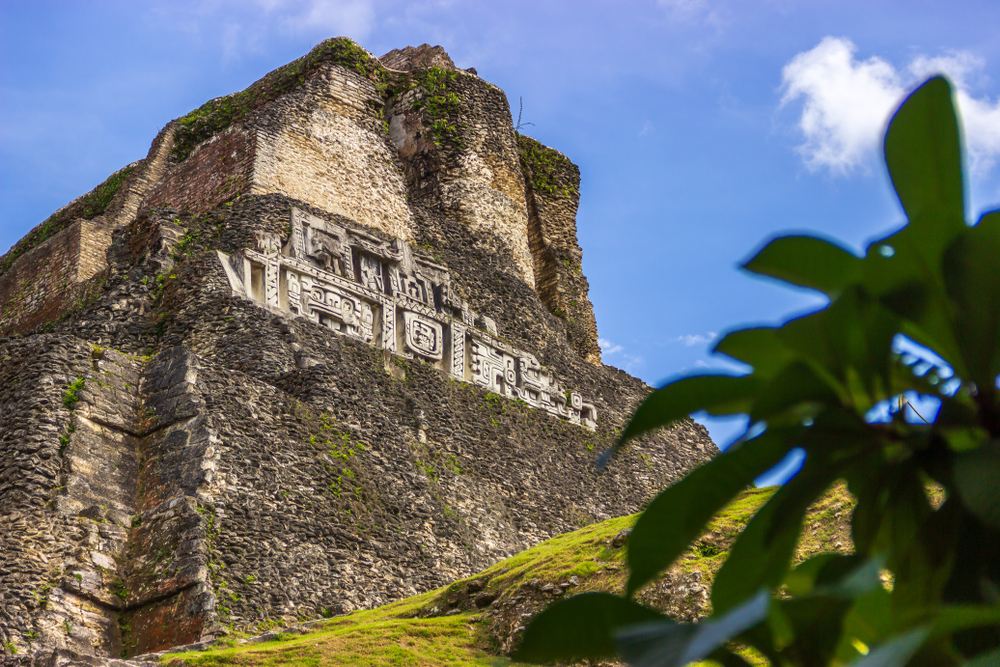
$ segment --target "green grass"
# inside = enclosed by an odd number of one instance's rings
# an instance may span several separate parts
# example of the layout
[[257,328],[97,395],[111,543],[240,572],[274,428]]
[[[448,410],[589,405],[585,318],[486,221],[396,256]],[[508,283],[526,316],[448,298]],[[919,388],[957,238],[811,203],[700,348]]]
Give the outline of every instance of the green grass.
[[413,619],[383,619],[374,609],[324,623],[322,629],[306,635],[297,635],[280,641],[172,657],[165,661],[168,666],[183,660],[185,665],[242,665],[267,666],[290,665],[313,666],[387,666],[442,667],[511,665],[520,664],[497,658],[480,646],[479,614],[462,614],[444,617]]
[[[208,665],[279,666],[293,665],[322,666],[504,666],[518,664],[496,655],[491,623],[496,623],[496,615],[476,609],[472,600],[477,594],[466,594],[470,582],[477,581],[485,591],[497,596],[496,610],[507,605],[517,613],[522,610],[513,602],[547,583],[558,584],[577,576],[578,583],[568,594],[594,590],[622,593],[628,574],[625,548],[610,545],[617,534],[635,524],[638,514],[605,521],[553,538],[454,584],[375,609],[360,611],[315,625],[307,635],[283,635],[279,641],[239,645],[198,653],[185,653],[163,659],[165,665]],[[776,487],[746,490],[711,521],[701,539],[671,567],[670,572],[703,572],[706,583],[711,581],[738,535],[757,510],[775,493]],[[842,541],[842,549],[850,550],[847,534],[853,501],[843,485],[837,485],[810,509],[795,560],[803,560]],[[745,655],[752,665],[766,665],[760,658]],[[235,637],[224,641],[238,643]]]

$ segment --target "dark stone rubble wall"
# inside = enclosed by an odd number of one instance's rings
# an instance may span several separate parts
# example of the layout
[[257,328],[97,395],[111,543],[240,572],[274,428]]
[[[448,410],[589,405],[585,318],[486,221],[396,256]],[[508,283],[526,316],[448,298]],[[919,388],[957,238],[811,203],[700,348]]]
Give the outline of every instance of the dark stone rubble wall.
[[[54,471],[29,489],[8,491],[4,510],[18,528],[18,544],[55,535],[56,543],[34,546],[49,562],[23,560],[24,548],[4,547],[23,561],[14,580],[0,580],[0,593],[18,604],[1,628],[27,651],[24,635],[36,627],[46,646],[127,656],[218,635],[224,626],[247,628],[280,618],[308,618],[374,606],[447,583],[556,534],[608,517],[636,511],[655,493],[716,451],[702,428],[690,423],[641,439],[601,475],[592,468],[596,453],[609,446],[649,388],[623,372],[583,362],[567,341],[560,322],[517,275],[510,256],[496,252],[500,239],[424,209],[420,223],[458,285],[514,345],[537,353],[565,384],[596,404],[600,420],[595,433],[452,378],[419,361],[405,360],[301,319],[288,318],[234,297],[214,251],[231,253],[253,244],[256,231],[285,235],[293,205],[342,224],[355,224],[281,195],[250,196],[202,215],[166,210],[145,213],[115,235],[104,289],[95,301],[53,325],[53,333],[2,340],[6,373],[27,379],[7,383],[4,447],[10,452],[44,439],[48,450],[6,477],[22,486],[47,465]],[[67,384],[80,377],[86,380],[72,411],[61,402]],[[76,426],[61,454],[58,440],[71,415]],[[50,602],[39,607],[31,592],[48,585]],[[51,357],[53,370],[30,370]],[[32,412],[30,400],[45,400]]]

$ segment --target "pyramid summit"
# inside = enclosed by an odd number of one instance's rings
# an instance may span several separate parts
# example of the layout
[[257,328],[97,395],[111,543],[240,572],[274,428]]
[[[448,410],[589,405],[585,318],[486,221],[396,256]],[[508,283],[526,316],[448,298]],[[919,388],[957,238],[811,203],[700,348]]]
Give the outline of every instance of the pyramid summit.
[[316,618],[379,605],[449,583],[561,532],[639,510],[654,494],[718,451],[703,428],[689,421],[638,439],[602,473],[594,469],[595,453],[610,447],[650,388],[622,371],[603,365],[576,230],[580,172],[565,155],[515,132],[504,91],[454,64],[441,47],[407,47],[377,58],[347,38],[335,38],[235,94],[216,98],[162,129],[147,155],[43,221],[0,259],[0,640],[19,651],[10,661],[65,655],[135,656],[287,620]]

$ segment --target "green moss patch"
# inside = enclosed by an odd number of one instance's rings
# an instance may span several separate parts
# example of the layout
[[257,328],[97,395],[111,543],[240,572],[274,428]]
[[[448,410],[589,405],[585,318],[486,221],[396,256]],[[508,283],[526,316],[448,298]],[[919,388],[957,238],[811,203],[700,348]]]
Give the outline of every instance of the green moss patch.
[[413,76],[424,92],[424,97],[415,103],[415,107],[419,108],[424,122],[433,136],[433,143],[440,148],[445,143],[456,146],[461,146],[460,131],[461,125],[457,118],[461,108],[461,101],[459,95],[453,91],[456,74],[436,66],[414,72]]
[[276,665],[370,666],[457,667],[489,667],[518,664],[493,656],[481,646],[478,617],[472,613],[437,618],[358,621],[355,617],[364,617],[362,613],[325,623],[320,631],[302,636],[277,634],[277,641],[266,643],[166,658],[165,665]]
[[523,173],[534,191],[550,195],[568,196],[577,191],[574,188],[561,182],[559,172],[564,169],[573,167],[571,161],[556,150],[546,147],[539,142],[524,135],[518,134],[518,153]]
[[179,119],[171,154],[179,161],[185,160],[197,145],[231,126],[259,107],[296,89],[306,82],[321,65],[329,62],[355,72],[376,82],[380,82],[386,71],[379,61],[348,38],[336,38],[324,41],[311,50],[307,55],[273,71],[243,91],[210,101]]

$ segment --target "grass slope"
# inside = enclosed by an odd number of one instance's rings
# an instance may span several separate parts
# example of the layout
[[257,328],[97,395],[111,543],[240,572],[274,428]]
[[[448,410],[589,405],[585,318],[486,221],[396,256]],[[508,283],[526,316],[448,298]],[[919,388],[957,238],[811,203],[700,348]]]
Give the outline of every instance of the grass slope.
[[[502,656],[514,648],[528,619],[551,602],[564,596],[594,590],[622,593],[628,575],[622,533],[631,527],[638,515],[601,522],[552,539],[449,586],[385,606],[250,639],[227,638],[214,650],[170,655],[162,661],[171,667],[202,665],[281,666],[481,666],[516,665]],[[708,597],[712,580],[740,531],[774,492],[775,488],[747,490],[715,517],[702,537],[659,579],[640,592],[637,599],[680,620],[694,621],[710,612]],[[850,552],[850,516],[854,501],[843,486],[835,486],[810,509],[796,555],[796,561],[827,551]]]

